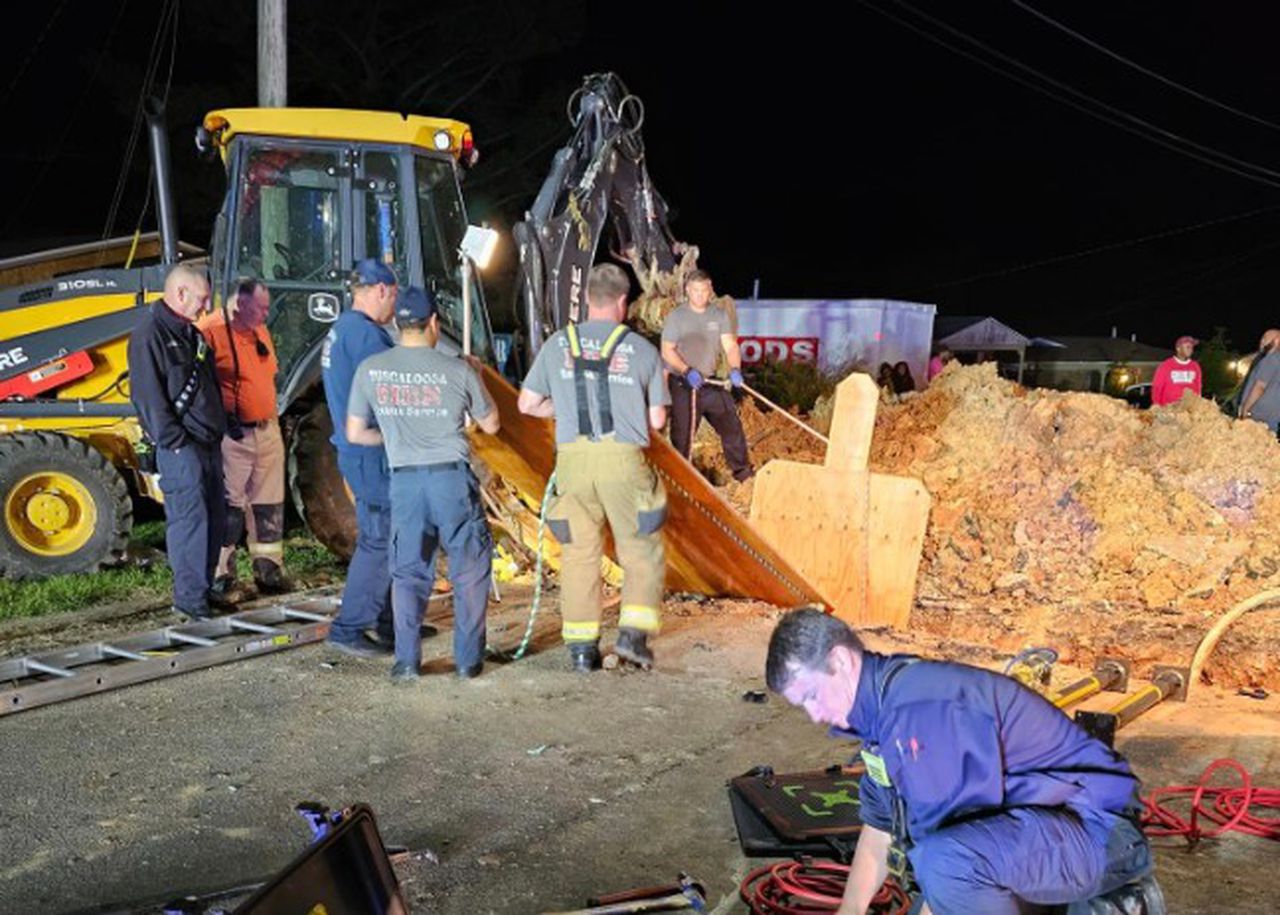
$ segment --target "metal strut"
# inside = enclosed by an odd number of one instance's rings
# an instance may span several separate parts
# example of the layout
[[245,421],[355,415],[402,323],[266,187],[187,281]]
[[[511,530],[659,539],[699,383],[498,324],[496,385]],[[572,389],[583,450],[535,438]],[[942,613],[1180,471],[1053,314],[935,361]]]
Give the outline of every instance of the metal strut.
[[1070,684],[1049,695],[1049,700],[1060,709],[1065,710],[1102,691],[1126,692],[1130,670],[1128,663],[1114,658],[1102,658],[1097,662],[1093,673]]
[[1081,711],[1076,713],[1075,720],[1086,732],[1109,745],[1113,745],[1116,732],[1153,707],[1166,700],[1185,701],[1189,682],[1189,668],[1155,667],[1151,682],[1104,711],[1095,712]]

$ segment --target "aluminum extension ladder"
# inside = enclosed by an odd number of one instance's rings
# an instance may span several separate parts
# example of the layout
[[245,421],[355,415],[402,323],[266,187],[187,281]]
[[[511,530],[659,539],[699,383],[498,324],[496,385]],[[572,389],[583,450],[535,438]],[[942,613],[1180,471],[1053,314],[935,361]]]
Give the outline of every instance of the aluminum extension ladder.
[[328,635],[332,615],[341,603],[336,596],[314,596],[112,639],[0,661],[0,717],[61,701],[321,641]]

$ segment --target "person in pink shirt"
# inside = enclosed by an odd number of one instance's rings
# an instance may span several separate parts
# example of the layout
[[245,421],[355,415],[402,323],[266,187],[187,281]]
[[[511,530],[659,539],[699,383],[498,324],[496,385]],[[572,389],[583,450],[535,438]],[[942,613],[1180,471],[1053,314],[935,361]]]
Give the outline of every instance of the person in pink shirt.
[[1202,391],[1202,373],[1200,365],[1192,359],[1193,350],[1200,341],[1193,337],[1185,335],[1176,340],[1174,346],[1175,354],[1160,364],[1154,374],[1152,384],[1152,406],[1160,406],[1174,403],[1182,398],[1187,391],[1192,391],[1198,398]]
[[939,347],[931,358],[927,366],[926,383],[931,382],[953,358],[952,352],[946,347]]

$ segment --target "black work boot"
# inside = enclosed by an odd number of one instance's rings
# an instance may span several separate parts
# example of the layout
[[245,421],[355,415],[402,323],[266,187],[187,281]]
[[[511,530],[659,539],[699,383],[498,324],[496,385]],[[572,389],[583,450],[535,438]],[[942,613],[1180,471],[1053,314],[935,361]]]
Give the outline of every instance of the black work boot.
[[652,668],[654,661],[654,656],[647,644],[647,632],[629,627],[620,627],[615,647],[615,652],[621,658],[645,669]]
[[214,582],[207,595],[209,603],[220,609],[227,610],[235,609],[237,605],[246,600],[250,597],[248,590],[231,576],[219,576]]
[[573,671],[577,673],[589,673],[600,668],[601,664],[601,658],[597,642],[593,641],[587,642],[569,642],[568,646]]
[[285,575],[281,566],[269,560],[260,557],[253,560],[252,567],[256,586],[263,594],[282,594],[294,590],[294,585]]

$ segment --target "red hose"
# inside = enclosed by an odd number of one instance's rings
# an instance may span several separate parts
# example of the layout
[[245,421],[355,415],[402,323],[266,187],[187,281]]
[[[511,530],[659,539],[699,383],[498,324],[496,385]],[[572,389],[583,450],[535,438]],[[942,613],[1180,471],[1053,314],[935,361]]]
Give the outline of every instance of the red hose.
[[[1142,799],[1145,807],[1142,822],[1148,836],[1183,836],[1193,844],[1202,838],[1211,838],[1233,831],[1280,841],[1280,817],[1264,817],[1258,812],[1262,807],[1280,811],[1280,789],[1257,787],[1246,769],[1234,759],[1218,759],[1208,766],[1194,785],[1171,786],[1157,789],[1149,796]],[[1219,769],[1234,770],[1242,782],[1241,786],[1211,787],[1208,783]],[[1167,801],[1188,797],[1190,801],[1190,815],[1185,817],[1169,808]],[[1206,827],[1201,825],[1202,819],[1216,825]]]
[[[740,886],[740,896],[755,915],[806,915],[831,912],[839,908],[850,870],[849,866],[829,862],[787,861],[761,867],[749,873]],[[910,899],[894,880],[889,879],[873,899],[869,911],[878,915],[904,912],[910,907]]]

